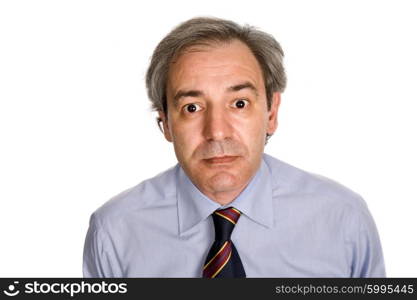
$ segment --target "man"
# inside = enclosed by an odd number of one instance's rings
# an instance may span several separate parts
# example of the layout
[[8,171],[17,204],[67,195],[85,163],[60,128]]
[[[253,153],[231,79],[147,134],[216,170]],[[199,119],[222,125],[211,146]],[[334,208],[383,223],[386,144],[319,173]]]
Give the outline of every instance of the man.
[[251,27],[243,27],[226,20],[210,18],[195,18],[181,24],[165,37],[155,49],[146,78],[148,92],[154,109],[158,112],[165,138],[173,144],[178,162],[176,166],[123,192],[107,202],[92,214],[85,244],[83,269],[85,277],[370,277],[385,277],[383,257],[377,230],[365,203],[359,195],[329,179],[303,171],[263,153],[265,144],[277,127],[277,117],[281,96],[286,84],[286,77],[282,63],[283,53],[280,46],[272,36]]

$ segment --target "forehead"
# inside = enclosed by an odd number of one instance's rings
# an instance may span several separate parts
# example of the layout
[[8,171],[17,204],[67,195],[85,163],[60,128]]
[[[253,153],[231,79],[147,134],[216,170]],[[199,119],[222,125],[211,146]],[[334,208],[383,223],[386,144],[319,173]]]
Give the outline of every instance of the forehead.
[[168,75],[168,94],[171,89],[186,88],[193,88],[197,85],[206,85],[210,82],[222,85],[228,85],[243,81],[249,81],[255,86],[263,86],[263,81],[262,70],[257,60],[247,45],[237,39],[229,42],[220,42],[208,44],[192,46],[182,51],[180,55],[171,63]]

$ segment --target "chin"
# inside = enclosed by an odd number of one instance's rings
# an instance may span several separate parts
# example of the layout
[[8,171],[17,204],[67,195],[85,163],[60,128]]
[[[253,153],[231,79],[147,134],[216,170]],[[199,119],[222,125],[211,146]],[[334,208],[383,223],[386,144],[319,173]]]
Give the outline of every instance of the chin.
[[239,185],[239,181],[240,181],[238,177],[228,172],[220,172],[210,177],[207,181],[209,186],[211,186],[213,190],[220,191],[226,191],[236,189]]

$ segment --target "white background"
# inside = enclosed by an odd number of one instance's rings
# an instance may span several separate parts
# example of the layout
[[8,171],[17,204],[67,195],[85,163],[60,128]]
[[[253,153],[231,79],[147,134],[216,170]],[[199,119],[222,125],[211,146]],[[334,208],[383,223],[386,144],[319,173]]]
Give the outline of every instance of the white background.
[[302,169],[329,177],[349,187],[364,197],[379,229],[386,263],[387,275],[391,277],[417,276],[416,159],[417,97],[417,12],[414,1],[293,1],[83,1],[0,1],[0,277],[82,277],[82,251],[90,214],[112,196],[176,164],[172,145],[165,141],[155,124],[155,113],[151,112],[145,89],[144,78],[149,59],[156,44],[178,23],[194,16],[215,16],[231,19],[241,24],[248,23],[274,35],[286,52],[285,63],[288,75],[288,87],[282,97],[278,130],[267,146],[266,152]]

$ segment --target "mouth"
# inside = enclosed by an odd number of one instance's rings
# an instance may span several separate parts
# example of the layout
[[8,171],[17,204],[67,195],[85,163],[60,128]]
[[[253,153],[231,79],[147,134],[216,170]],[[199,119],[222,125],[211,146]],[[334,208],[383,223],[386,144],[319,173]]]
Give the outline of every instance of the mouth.
[[204,161],[210,164],[223,164],[230,163],[234,161],[239,157],[237,156],[218,156],[220,157],[215,157],[208,159],[204,159]]

